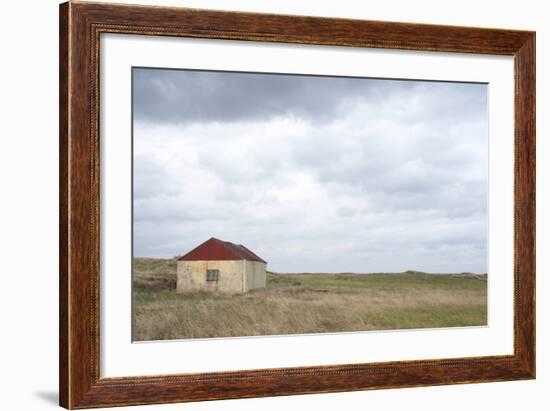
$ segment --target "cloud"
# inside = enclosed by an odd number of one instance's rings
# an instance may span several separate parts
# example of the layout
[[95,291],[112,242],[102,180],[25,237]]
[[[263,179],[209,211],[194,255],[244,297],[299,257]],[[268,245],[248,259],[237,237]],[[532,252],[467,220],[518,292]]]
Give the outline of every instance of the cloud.
[[353,107],[356,101],[384,99],[388,93],[401,92],[421,87],[422,83],[405,81],[381,82],[342,77],[331,77],[328,82],[326,77],[316,76],[203,71],[195,70],[167,70],[135,68],[133,74],[134,111],[137,119],[144,121],[181,124],[191,122],[228,122],[254,120],[266,120],[275,117],[295,116],[302,118],[314,118],[318,121],[328,120],[336,114],[344,112]]
[[283,272],[398,271],[409,269],[437,272],[486,271],[487,211],[487,111],[486,85],[449,83],[136,69],[134,75],[134,255],[171,256],[184,253],[211,236],[245,244],[268,261],[270,270]]

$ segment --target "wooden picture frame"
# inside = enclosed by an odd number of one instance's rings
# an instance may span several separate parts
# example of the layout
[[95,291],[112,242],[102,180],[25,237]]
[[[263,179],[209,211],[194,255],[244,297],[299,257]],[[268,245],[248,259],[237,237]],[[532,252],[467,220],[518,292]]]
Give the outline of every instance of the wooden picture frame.
[[[178,8],[70,2],[60,6],[60,370],[60,405],[69,409],[284,395],[528,379],[535,378],[535,32],[459,27],[214,11]],[[99,194],[99,53],[101,33],[124,33],[128,34],[278,42],[445,52],[476,53],[513,56],[515,76],[515,102],[514,295],[514,355],[303,367],[169,375],[149,377],[100,378],[99,365],[100,340],[99,335]]]

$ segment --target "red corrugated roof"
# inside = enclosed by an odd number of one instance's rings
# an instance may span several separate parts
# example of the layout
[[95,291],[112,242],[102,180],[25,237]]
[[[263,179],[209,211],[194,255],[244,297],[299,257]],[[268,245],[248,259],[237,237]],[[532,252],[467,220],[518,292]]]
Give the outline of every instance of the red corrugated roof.
[[177,259],[181,261],[191,261],[230,260],[246,260],[267,263],[267,262],[244,246],[221,240],[215,238],[211,238],[183,256]]

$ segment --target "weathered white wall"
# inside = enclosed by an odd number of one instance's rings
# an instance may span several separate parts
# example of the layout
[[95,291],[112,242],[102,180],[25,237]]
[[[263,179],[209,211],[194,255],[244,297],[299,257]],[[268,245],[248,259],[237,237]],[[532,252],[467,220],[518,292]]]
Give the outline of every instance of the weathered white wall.
[[252,261],[246,261],[245,264],[246,274],[245,287],[245,291],[247,291],[258,288],[266,288],[266,264],[262,262]]
[[[243,292],[243,284],[244,260],[236,260],[234,261],[178,261],[177,268],[177,291],[180,292],[204,290],[207,291],[233,292]],[[219,277],[218,281],[206,281],[206,273],[208,269],[215,269],[219,270]]]
[[[261,262],[238,260],[233,261],[178,261],[177,266],[177,292],[196,291],[202,290],[207,291],[234,292],[234,293],[245,292],[257,288],[262,288],[266,286],[266,264]],[[206,272],[210,269],[215,269],[219,270],[219,277],[218,281],[206,281]]]

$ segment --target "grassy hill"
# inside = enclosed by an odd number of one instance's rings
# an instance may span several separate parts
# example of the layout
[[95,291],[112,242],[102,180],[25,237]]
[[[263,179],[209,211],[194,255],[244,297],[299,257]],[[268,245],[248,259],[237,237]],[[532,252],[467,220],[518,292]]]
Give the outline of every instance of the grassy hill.
[[313,273],[286,274],[268,273],[267,287],[242,294],[228,294],[200,292],[179,294],[175,293],[176,275],[176,262],[172,259],[135,258],[133,284],[133,338],[138,341],[149,340],[313,333],[394,329],[429,328],[485,325],[487,321],[487,286],[486,275],[460,274],[430,274],[412,271],[401,273],[343,274]]

